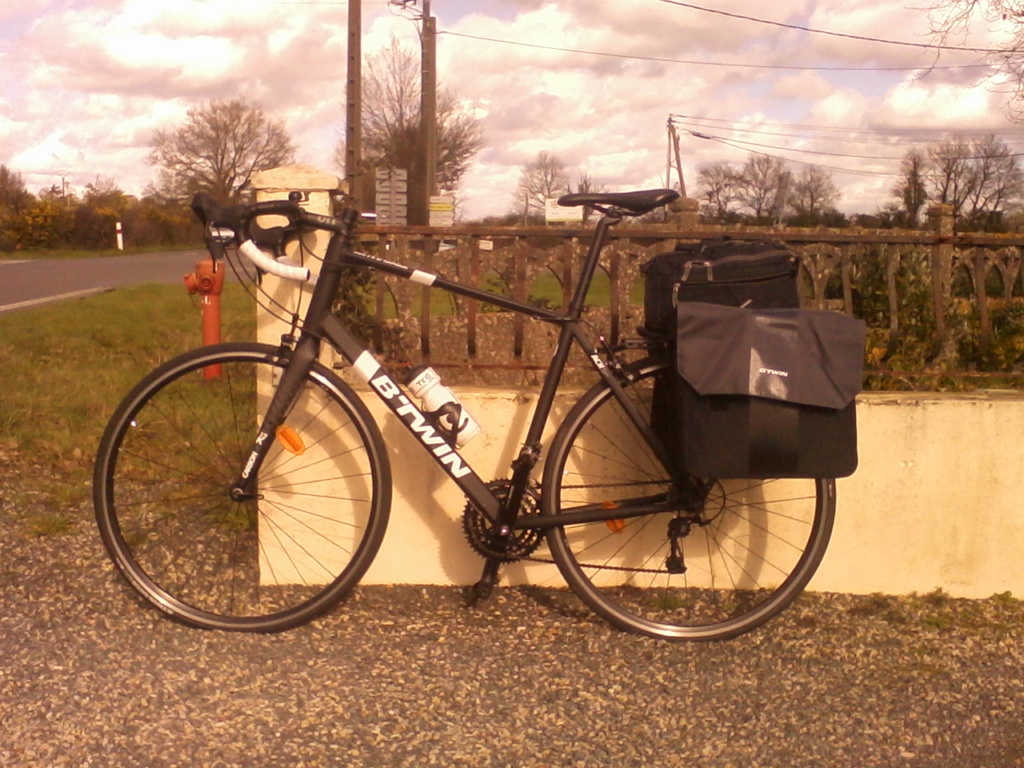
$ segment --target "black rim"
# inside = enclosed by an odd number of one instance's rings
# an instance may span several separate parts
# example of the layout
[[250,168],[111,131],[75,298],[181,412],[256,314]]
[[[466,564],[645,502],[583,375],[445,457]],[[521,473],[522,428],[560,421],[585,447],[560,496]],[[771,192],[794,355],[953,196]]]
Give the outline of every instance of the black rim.
[[[236,503],[226,495],[256,429],[256,369],[274,369],[271,349],[245,346],[188,355],[158,370],[125,400],[103,441],[97,469],[97,514],[105,543],[116,564],[134,588],[158,608],[187,623],[213,628],[272,631],[300,623],[327,609],[357,582],[377,551],[385,527],[390,488],[383,451],[365,413],[348,403],[332,376],[318,369],[288,423],[302,444],[299,452],[286,436],[271,451],[260,477],[260,500]],[[215,362],[221,366],[221,378],[206,382],[201,372]]]

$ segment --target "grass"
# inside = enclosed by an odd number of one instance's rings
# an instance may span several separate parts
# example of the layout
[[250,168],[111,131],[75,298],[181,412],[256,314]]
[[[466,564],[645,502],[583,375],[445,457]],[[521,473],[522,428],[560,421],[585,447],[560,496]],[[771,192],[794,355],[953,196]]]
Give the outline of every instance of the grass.
[[861,618],[875,618],[893,626],[902,626],[909,630],[915,627],[941,633],[979,628],[983,628],[1002,633],[1020,627],[1024,619],[1024,612],[1020,611],[1024,603],[1009,592],[995,594],[985,601],[953,598],[940,588],[929,593],[900,596],[875,594],[860,598],[848,609],[851,615]]
[[[555,275],[549,272],[543,272],[534,280],[529,289],[528,303],[538,306],[556,309],[562,307],[563,289]],[[588,292],[586,301],[588,305],[596,307],[609,307],[611,303],[611,283],[605,273],[599,272],[595,275]],[[440,290],[430,290],[429,295],[431,315],[435,317],[455,316],[456,312],[455,296]],[[485,280],[481,284],[482,289],[492,291],[511,298],[511,292],[497,279]],[[643,280],[639,277],[634,284],[630,286],[630,297],[634,303],[643,304]],[[392,318],[396,316],[393,300],[387,299],[385,305],[385,317]],[[421,312],[421,300],[417,298],[411,303],[410,310],[415,317]],[[482,304],[483,311],[499,311]]]
[[[0,316],[0,355],[3,377],[3,395],[0,402],[0,485],[6,473],[15,471],[33,479],[32,497],[17,505],[29,535],[50,535],[69,530],[71,516],[88,499],[92,461],[107,418],[127,391],[149,370],[174,355],[199,345],[201,311],[181,286],[147,285]],[[250,300],[237,285],[228,285],[222,302],[223,340],[251,339],[255,315]]]
[[[25,534],[35,536],[56,535],[70,530],[80,510],[89,508],[92,463],[105,424],[116,405],[142,376],[169,358],[199,345],[201,313],[197,302],[177,285],[145,285],[12,313],[0,314],[0,357],[2,361],[3,395],[0,399],[0,487],[14,496]],[[251,300],[238,285],[228,284],[223,298],[224,340],[253,339],[255,311]],[[534,283],[531,299],[559,306],[562,290],[552,275]],[[442,291],[430,291],[434,311],[439,317],[455,311]],[[588,299],[596,305],[608,304],[608,282],[598,280]],[[21,478],[16,488],[5,482],[16,471]],[[74,259],[76,253],[47,254]]]

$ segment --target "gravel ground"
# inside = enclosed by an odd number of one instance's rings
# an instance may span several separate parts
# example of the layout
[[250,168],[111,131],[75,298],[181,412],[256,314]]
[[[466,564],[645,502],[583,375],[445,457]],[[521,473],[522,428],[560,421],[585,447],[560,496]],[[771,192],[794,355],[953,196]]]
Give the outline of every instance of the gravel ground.
[[87,506],[75,513],[67,532],[28,536],[23,483],[0,461],[0,766],[26,766],[682,766],[717,767],[884,766],[1024,767],[1024,603],[1006,597],[980,601],[951,600],[940,595],[906,598],[808,595],[762,630],[723,644],[672,644],[626,635],[593,618],[569,593],[502,589],[484,606],[466,610],[454,588],[363,587],[343,606],[312,625],[271,637],[208,632],[181,627],[142,605],[119,581],[101,549]]

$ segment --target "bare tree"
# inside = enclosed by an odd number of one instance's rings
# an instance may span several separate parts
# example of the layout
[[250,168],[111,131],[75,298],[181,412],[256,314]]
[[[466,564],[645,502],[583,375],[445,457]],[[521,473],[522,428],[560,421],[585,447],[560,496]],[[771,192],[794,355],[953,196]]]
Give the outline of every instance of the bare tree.
[[928,164],[925,174],[931,199],[936,202],[952,205],[954,216],[959,216],[965,202],[971,194],[975,181],[971,166],[971,148],[969,143],[962,138],[954,137],[929,145],[927,149]]
[[840,197],[840,193],[831,176],[826,170],[813,166],[805,166],[802,172],[792,182],[787,201],[799,218],[808,219],[818,218],[832,210]]
[[185,199],[196,191],[203,190],[220,199],[228,200],[236,198],[240,189],[256,172],[291,162],[294,155],[294,148],[282,122],[273,122],[266,117],[261,107],[242,98],[228,101],[216,100],[190,110],[183,125],[173,130],[157,130],[153,137],[150,164],[160,167],[157,190],[165,196],[177,199]]
[[[605,185],[599,183],[594,180],[588,170],[580,168],[577,172],[577,182],[575,190],[569,190],[580,194],[591,193],[598,193],[606,191]],[[594,213],[594,209],[589,206],[585,206],[583,210],[583,221],[587,222]]]
[[925,183],[926,159],[924,152],[915,147],[908,151],[901,162],[900,180],[895,184],[891,191],[892,195],[898,200],[901,206],[899,216],[903,220],[898,223],[904,226],[915,227],[919,225],[921,211],[928,199],[928,195]]
[[129,202],[129,197],[118,185],[114,179],[97,176],[94,181],[86,184],[83,203],[88,206],[96,208],[106,208],[111,210],[120,211],[125,209]]
[[[413,51],[393,37],[389,48],[368,59],[363,78],[363,159],[366,165],[406,169],[410,180],[410,200],[424,201],[424,151],[421,132],[420,61]],[[438,95],[437,118],[437,183],[440,189],[455,190],[475,157],[484,145],[481,124],[449,90],[441,89]],[[335,162],[343,166],[344,146],[340,144],[335,150]]]
[[546,200],[569,192],[570,179],[563,162],[555,155],[546,151],[540,151],[534,159],[523,166],[517,191],[517,200],[523,212],[524,223],[533,214],[538,211],[543,214]]
[[724,219],[732,213],[732,209],[740,200],[739,193],[741,182],[741,175],[729,162],[719,161],[702,167],[698,169],[698,192],[699,198],[705,205],[710,216],[717,219]]
[[916,225],[919,212],[927,200],[951,205],[955,215],[964,226],[983,229],[995,228],[1006,208],[1024,198],[1024,174],[1017,156],[1004,141],[994,136],[968,140],[961,137],[949,138],[929,145],[923,150],[916,148],[908,152],[902,161],[900,181],[892,188],[892,195],[902,202],[901,217],[904,224]]
[[595,181],[587,169],[582,168],[577,170],[577,182],[573,191],[580,194],[605,192],[605,185]]
[[1024,176],[1017,157],[1004,141],[994,136],[971,141],[971,167],[972,183],[965,202],[964,215],[973,225],[987,229],[994,225],[1008,203],[1018,201],[1024,193]]
[[775,206],[785,168],[784,161],[780,158],[757,154],[752,154],[745,163],[740,175],[740,181],[737,191],[737,199],[759,220],[771,215]]
[[[935,0],[932,5],[926,7],[933,35],[940,44],[964,43],[975,19],[990,24],[1009,28],[1009,39],[992,47],[1001,50],[991,76],[1005,76],[1013,85],[1013,90],[1008,102],[1008,113],[1015,122],[1024,121],[1024,4],[1019,0]],[[992,61],[991,54],[987,54],[985,62]]]

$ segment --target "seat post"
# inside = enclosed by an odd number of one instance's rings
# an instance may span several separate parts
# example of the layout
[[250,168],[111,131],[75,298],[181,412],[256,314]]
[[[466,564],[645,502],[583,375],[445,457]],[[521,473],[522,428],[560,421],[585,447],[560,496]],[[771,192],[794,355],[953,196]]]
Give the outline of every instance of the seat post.
[[621,216],[614,213],[605,213],[596,224],[594,235],[590,242],[580,275],[568,308],[570,317],[574,320],[579,320],[583,312],[587,293],[599,262],[600,255],[607,241],[610,229],[621,221]]

